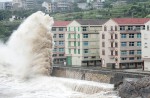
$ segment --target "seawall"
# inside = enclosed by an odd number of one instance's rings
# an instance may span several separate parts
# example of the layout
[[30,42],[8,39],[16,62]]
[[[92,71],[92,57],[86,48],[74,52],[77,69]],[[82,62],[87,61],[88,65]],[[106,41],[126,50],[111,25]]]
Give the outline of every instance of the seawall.
[[109,83],[113,84],[123,81],[123,79],[128,78],[140,78],[148,76],[150,76],[150,73],[142,72],[129,72],[122,70],[115,70],[109,69],[93,68],[83,68],[67,67],[60,67],[54,66],[53,69],[52,76],[60,77],[69,78],[77,79],[82,80],[93,81],[98,82]]

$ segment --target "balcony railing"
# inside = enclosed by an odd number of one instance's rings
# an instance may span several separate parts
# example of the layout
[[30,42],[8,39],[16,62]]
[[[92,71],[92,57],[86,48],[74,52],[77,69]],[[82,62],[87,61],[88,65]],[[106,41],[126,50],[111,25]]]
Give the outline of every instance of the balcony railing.
[[115,55],[109,55],[110,60],[111,59],[114,59],[115,57]]
[[111,42],[114,42],[116,40],[114,39],[107,39]]

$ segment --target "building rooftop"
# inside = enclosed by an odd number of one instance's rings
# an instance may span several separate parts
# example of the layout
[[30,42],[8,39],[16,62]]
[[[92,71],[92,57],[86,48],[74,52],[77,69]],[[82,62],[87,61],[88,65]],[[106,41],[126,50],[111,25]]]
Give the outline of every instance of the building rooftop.
[[111,20],[113,20],[117,23],[121,25],[122,24],[130,24],[128,25],[133,24],[144,24],[150,20],[150,18],[114,18]]
[[106,21],[107,23],[108,19],[77,19],[79,20],[75,20],[82,25],[103,25]]
[[65,27],[72,21],[54,21],[53,27],[54,26],[61,27]]

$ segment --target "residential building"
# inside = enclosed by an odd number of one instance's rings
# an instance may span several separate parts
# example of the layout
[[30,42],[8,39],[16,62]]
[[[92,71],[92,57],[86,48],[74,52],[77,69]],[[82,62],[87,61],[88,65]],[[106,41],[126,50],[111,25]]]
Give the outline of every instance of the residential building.
[[31,9],[35,8],[36,4],[36,0],[26,0],[25,4],[26,2],[26,9]]
[[45,8],[45,12],[49,13],[52,12],[52,3],[50,2],[43,2],[42,4],[42,8],[43,6]]
[[14,0],[12,1],[13,3],[13,9],[23,8],[24,10],[26,7],[26,0]]
[[137,68],[142,66],[142,62],[141,55],[142,54],[141,49],[141,31],[139,30],[143,30],[145,29],[145,25],[144,24],[150,20],[147,18],[113,18],[115,19],[111,19],[104,24],[103,26],[103,30],[101,31],[100,32],[100,52],[100,56],[102,60],[102,65],[103,67],[128,68]]
[[46,1],[42,3],[42,7],[46,8],[45,9],[45,12],[48,13],[54,12],[58,12],[57,4],[56,0],[55,2],[50,1],[52,2]]
[[0,1],[0,10],[8,10],[12,9],[12,1]]
[[77,3],[78,7],[79,8],[85,10],[89,8],[87,6],[89,5],[86,3]]
[[146,71],[150,71],[150,22],[149,20],[146,24],[145,22],[145,30],[143,30],[141,31],[142,35],[142,59],[144,62],[144,70]]
[[67,31],[67,25],[71,22],[69,21],[55,21],[53,26],[52,29],[53,36],[55,45],[54,46],[53,54],[53,58],[54,64],[58,63],[56,64],[61,64],[66,60],[65,51],[65,34]]
[[63,11],[67,11],[71,9],[71,3],[63,1],[61,2],[57,2],[57,11],[59,12]]
[[93,2],[93,8],[98,9],[104,8],[103,7],[104,3],[100,0],[95,1],[97,2]]
[[100,67],[101,60],[100,62],[99,51],[99,32],[97,31],[101,31],[102,27],[102,24],[106,22],[106,20],[74,20],[68,25],[67,26],[67,33],[65,35],[65,49],[67,61],[66,61],[68,66],[79,66],[79,67],[84,66],[95,65],[99,65]]

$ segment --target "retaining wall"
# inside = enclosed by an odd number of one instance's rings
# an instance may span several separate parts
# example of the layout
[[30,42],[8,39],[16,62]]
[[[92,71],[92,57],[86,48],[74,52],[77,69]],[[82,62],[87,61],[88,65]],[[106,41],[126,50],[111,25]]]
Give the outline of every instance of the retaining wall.
[[83,80],[92,81],[98,82],[109,83],[113,84],[123,81],[124,78],[141,78],[147,76],[149,76],[150,74],[150,73],[146,73],[130,72],[126,72],[119,70],[113,70],[109,69],[111,70],[104,69],[106,70],[102,69],[96,70],[97,69],[92,69],[80,68],[64,67],[53,67],[52,77],[53,76],[59,77],[70,78]]

